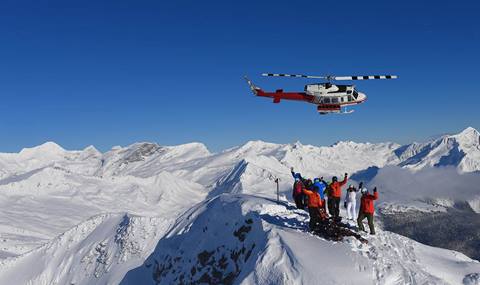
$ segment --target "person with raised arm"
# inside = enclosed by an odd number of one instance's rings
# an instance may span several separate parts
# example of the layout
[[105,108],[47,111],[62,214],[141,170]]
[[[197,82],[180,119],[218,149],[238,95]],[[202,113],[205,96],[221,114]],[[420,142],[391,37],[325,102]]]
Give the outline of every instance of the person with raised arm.
[[375,235],[374,220],[374,201],[378,199],[379,195],[376,186],[373,190],[373,194],[369,194],[366,188],[361,188],[362,194],[360,207],[359,214],[357,220],[358,227],[360,231],[365,231],[363,223],[363,219],[367,218],[371,236],[372,235]]
[[332,183],[329,186],[328,206],[330,215],[332,215],[335,221],[341,220],[340,219],[339,215],[340,211],[340,203],[342,192],[342,191],[341,187],[347,183],[348,179],[348,175],[346,172],[343,180],[339,182],[337,177],[335,175],[332,179]]

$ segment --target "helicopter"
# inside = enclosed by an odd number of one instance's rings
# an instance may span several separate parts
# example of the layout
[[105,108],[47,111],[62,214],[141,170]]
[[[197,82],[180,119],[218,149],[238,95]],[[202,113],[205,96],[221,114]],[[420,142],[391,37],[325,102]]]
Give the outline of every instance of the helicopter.
[[349,114],[354,112],[354,110],[347,110],[346,106],[352,106],[360,104],[366,101],[367,97],[364,93],[358,91],[354,85],[347,85],[335,84],[331,82],[338,81],[374,80],[379,79],[398,79],[397,75],[381,75],[359,76],[334,76],[330,75],[322,76],[315,76],[299,74],[289,74],[267,73],[263,73],[262,76],[273,77],[288,77],[314,79],[324,79],[326,82],[310,84],[305,85],[303,92],[284,92],[283,89],[278,89],[274,92],[267,92],[256,86],[246,77],[245,78],[255,96],[273,98],[273,103],[280,103],[281,100],[286,100],[301,101],[317,105],[317,110],[320,115],[335,114]]

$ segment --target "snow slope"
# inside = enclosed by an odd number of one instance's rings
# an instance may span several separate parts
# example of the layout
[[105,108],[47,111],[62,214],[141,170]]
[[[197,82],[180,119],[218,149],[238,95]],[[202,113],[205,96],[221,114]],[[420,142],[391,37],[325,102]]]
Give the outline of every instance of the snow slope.
[[237,195],[225,194],[202,203],[179,218],[174,226],[159,242],[155,250],[142,266],[127,273],[121,284],[195,284],[199,283],[220,284],[376,284],[461,284],[466,275],[480,271],[480,263],[456,252],[429,247],[392,233],[380,231],[376,237],[369,237],[370,244],[365,245],[352,238],[336,243],[312,235],[305,231],[306,214],[302,211],[294,210],[291,204],[284,202],[277,204],[272,200],[244,194]]
[[201,185],[178,178],[167,172],[163,172],[147,178],[128,176],[101,178],[94,176],[83,176],[71,173],[60,168],[48,167],[23,180],[13,182],[0,186],[0,248],[1,255],[17,255],[27,251],[62,233],[66,230],[92,216],[102,213],[109,213],[126,212],[138,215],[175,215],[194,204],[204,199],[207,194],[206,189]]
[[1,261],[0,278],[0,284],[117,284],[127,271],[140,265],[154,246],[160,235],[168,224],[168,220],[157,217],[140,217],[118,214],[104,214],[90,218],[36,249],[23,255]]
[[[352,240],[341,243],[333,243],[305,233],[306,212],[296,211],[285,199],[290,196],[292,179],[290,173],[291,165],[308,177],[341,175],[374,171],[384,175],[389,167],[398,166],[406,171],[423,176],[428,169],[442,169],[447,165],[457,173],[478,172],[478,131],[469,128],[457,135],[445,136],[427,143],[402,146],[392,143],[367,143],[339,142],[329,147],[318,147],[299,143],[279,144],[255,141],[217,153],[210,153],[204,145],[197,143],[174,146],[162,146],[152,143],[139,143],[101,153],[91,146],[79,151],[68,151],[51,142],[16,153],[0,154],[0,280],[0,284],[116,284],[120,282],[131,284],[136,279],[151,283],[153,274],[165,284],[183,275],[184,280],[200,281],[203,277],[248,284],[276,284],[280,283],[309,284],[324,280],[324,284],[402,284],[403,280],[424,284],[460,284],[468,273],[468,279],[478,283],[478,263],[459,253],[425,246],[398,235],[382,231],[365,247]],[[382,201],[395,206],[398,201],[410,204],[414,201],[421,208],[434,198],[448,206],[452,202],[438,192],[423,200],[392,187],[382,194]],[[465,198],[474,209],[480,200],[478,190]],[[276,205],[275,177],[280,179],[279,187],[282,204]],[[333,261],[318,260],[318,256],[334,256]],[[397,169],[389,175],[399,175]],[[470,184],[477,180],[465,179]]]

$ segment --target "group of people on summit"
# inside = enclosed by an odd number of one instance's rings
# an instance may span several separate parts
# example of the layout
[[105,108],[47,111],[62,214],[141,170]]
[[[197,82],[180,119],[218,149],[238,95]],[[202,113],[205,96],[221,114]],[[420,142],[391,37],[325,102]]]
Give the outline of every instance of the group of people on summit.
[[[340,205],[342,194],[342,187],[348,182],[348,174],[345,173],[343,180],[339,182],[336,176],[332,177],[332,181],[328,184],[322,177],[311,180],[303,177],[300,173],[296,173],[292,166],[291,173],[295,180],[292,195],[298,209],[303,209],[308,208],[310,218],[309,227],[312,232],[319,233],[328,237],[335,237],[340,238],[347,235],[354,236],[361,239],[359,235],[352,232],[346,229],[347,225],[341,222],[340,211]],[[356,189],[351,183],[346,190],[344,202],[344,206],[347,212],[347,220],[357,220],[358,230],[365,231],[363,220],[367,218],[370,231],[370,234],[374,235],[375,231],[373,219],[374,213],[374,201],[378,199],[378,192],[376,186],[371,195],[361,181]],[[360,205],[358,215],[356,212],[356,200],[357,192],[361,193]]]

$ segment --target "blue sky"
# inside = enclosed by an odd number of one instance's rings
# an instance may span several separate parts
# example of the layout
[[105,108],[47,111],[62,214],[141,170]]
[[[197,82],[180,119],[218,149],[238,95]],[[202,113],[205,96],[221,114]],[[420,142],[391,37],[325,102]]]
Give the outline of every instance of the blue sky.
[[[0,152],[15,151],[52,140],[69,149],[80,149],[92,144],[104,151],[115,145],[125,145],[138,141],[152,141],[167,145],[199,141],[216,151],[254,139],[285,143],[299,140],[304,143],[324,145],[340,140],[408,142],[447,132],[457,132],[468,126],[480,129],[480,71],[480,23],[478,16],[480,4],[476,1],[334,1],[1,1],[0,9]],[[258,85],[267,90],[303,90],[303,85],[314,81],[297,79],[263,78],[261,72],[351,75],[387,73],[400,75],[398,80],[357,82],[357,87],[369,96],[366,103],[355,108],[356,112],[348,116],[318,116],[314,105],[291,102],[276,104],[267,99],[253,97],[242,78],[246,74]]]

